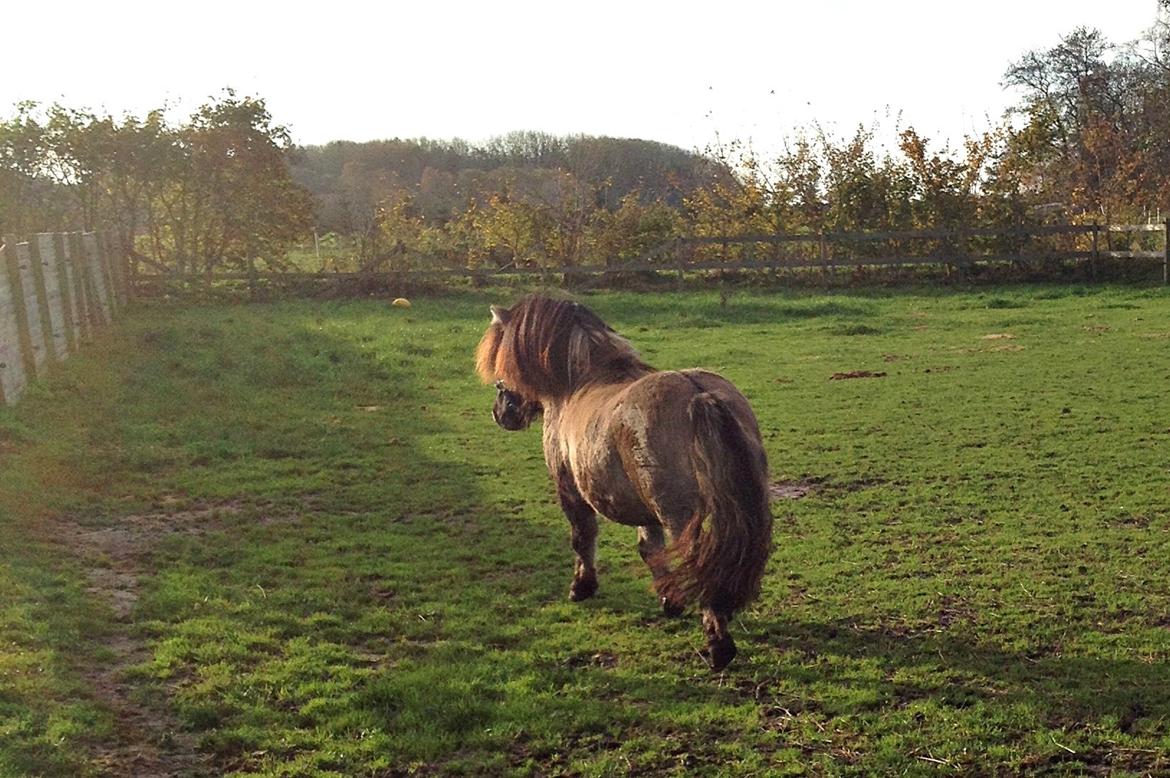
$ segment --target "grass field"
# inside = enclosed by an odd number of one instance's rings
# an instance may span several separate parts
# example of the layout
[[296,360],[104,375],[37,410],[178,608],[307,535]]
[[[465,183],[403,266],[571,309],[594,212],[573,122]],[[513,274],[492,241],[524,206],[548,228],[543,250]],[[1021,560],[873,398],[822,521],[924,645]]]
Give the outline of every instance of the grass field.
[[[775,547],[761,599],[734,622],[741,655],[725,674],[711,675],[700,660],[698,617],[660,618],[630,527],[602,524],[599,596],[580,605],[566,601],[573,555],[542,463],[538,430],[506,434],[487,415],[494,394],[471,375],[471,353],[497,297],[486,293],[417,300],[409,311],[377,301],[138,309],[0,420],[0,775],[125,775],[167,769],[183,774],[625,774],[1170,773],[1170,295],[1161,289],[1048,287],[826,294],[736,292],[722,305],[718,292],[581,297],[661,367],[707,366],[729,376],[756,405],[777,486]],[[860,370],[875,376],[830,380]]]

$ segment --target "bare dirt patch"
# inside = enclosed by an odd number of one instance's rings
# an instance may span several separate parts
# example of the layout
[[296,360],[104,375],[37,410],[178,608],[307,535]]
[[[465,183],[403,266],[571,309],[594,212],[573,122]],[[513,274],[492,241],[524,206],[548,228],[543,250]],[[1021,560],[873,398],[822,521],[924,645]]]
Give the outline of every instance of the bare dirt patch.
[[148,661],[150,652],[131,619],[141,591],[140,579],[148,573],[151,554],[164,538],[178,533],[200,535],[215,525],[223,516],[239,513],[240,505],[231,503],[177,510],[167,510],[121,517],[108,526],[95,527],[69,520],[60,520],[55,527],[59,540],[66,545],[86,571],[87,592],[110,608],[117,620],[99,642],[110,658],[80,670],[95,695],[113,712],[116,724],[114,741],[100,745],[95,759],[110,776],[199,776],[213,773],[205,757],[199,754],[193,737],[182,731],[165,704],[145,700],[128,677],[131,669]]
[[857,370],[858,371],[839,372],[835,373],[830,376],[829,380],[842,380],[866,378],[879,378],[886,377],[887,373],[883,371],[879,371]]
[[769,494],[772,500],[795,499],[800,499],[807,496],[817,489],[818,483],[807,481],[779,481],[772,483],[769,487]]
[[827,495],[840,495],[859,491],[883,485],[888,482],[878,479],[863,479],[851,481],[833,482],[823,477],[809,477],[795,480],[778,480],[771,483],[769,487],[769,494],[772,501],[801,499],[816,493],[823,493]]
[[769,494],[772,500],[792,500],[804,498],[826,486],[826,480],[822,477],[807,477],[802,479],[788,480],[778,480],[769,485]]
[[107,602],[121,621],[128,618],[139,596],[139,577],[145,570],[145,559],[164,537],[175,534],[202,535],[219,517],[239,513],[239,504],[227,503],[219,505],[199,507],[187,510],[163,511],[120,517],[115,525],[93,528],[67,520],[57,523],[60,536],[85,563],[89,582],[88,592]]

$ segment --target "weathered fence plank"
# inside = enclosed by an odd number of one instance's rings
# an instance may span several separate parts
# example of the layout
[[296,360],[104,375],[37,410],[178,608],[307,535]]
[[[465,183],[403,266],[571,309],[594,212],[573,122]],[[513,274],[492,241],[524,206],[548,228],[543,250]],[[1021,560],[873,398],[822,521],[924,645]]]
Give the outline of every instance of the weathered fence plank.
[[99,265],[104,283],[111,317],[116,312],[118,305],[118,299],[117,286],[109,259],[110,257],[106,236],[102,233],[95,233],[95,244],[97,248]]
[[1104,251],[1100,252],[1101,256],[1113,258],[1159,259],[1163,258],[1164,254],[1164,250],[1154,250],[1150,251],[1144,250],[1129,250],[1125,251]]
[[39,377],[45,374],[47,362],[52,349],[47,322],[47,314],[41,302],[43,298],[39,258],[34,262],[33,250],[34,244],[21,243],[16,245],[16,264],[23,301],[24,327],[29,343],[28,349],[33,365],[31,372],[32,377]]
[[1160,223],[1152,223],[1150,224],[1122,225],[1109,225],[1105,228],[1110,232],[1155,232],[1164,230],[1164,225]]
[[84,261],[84,253],[81,243],[80,233],[72,232],[65,236],[68,249],[68,257],[72,272],[72,281],[74,288],[74,298],[77,304],[79,329],[83,340],[91,338],[93,328],[92,311],[88,301],[88,289]]
[[98,322],[104,325],[112,322],[112,313],[105,273],[102,267],[102,259],[98,244],[97,235],[91,232],[82,234],[82,241],[85,248],[87,276],[92,286],[92,296],[95,306],[95,310],[99,312]]
[[63,233],[54,233],[53,240],[56,254],[58,261],[58,273],[64,305],[64,311],[67,324],[66,331],[70,353],[76,352],[81,338],[80,325],[80,312],[76,298],[73,280],[73,271],[70,261],[68,246]]
[[24,284],[24,272],[21,267],[21,252],[14,236],[5,236],[6,247],[5,268],[13,303],[13,314],[16,320],[17,338],[16,344],[22,359],[22,366],[27,382],[36,377],[36,367],[30,323],[31,316],[27,306],[27,297]]
[[52,348],[52,358],[56,361],[64,361],[70,354],[69,339],[67,332],[71,325],[67,320],[66,313],[67,305],[63,295],[59,261],[56,252],[55,242],[51,233],[37,234],[32,245],[36,247],[36,255],[40,261],[40,269],[43,305],[47,313],[50,341]]
[[112,234],[102,233],[100,239],[110,278],[112,294],[112,300],[116,308],[120,309],[126,304],[128,297],[125,285],[125,265],[118,245]]
[[78,233],[79,259],[82,272],[83,291],[91,330],[95,330],[105,324],[101,305],[99,299],[93,266],[92,252],[84,233]]
[[111,311],[112,316],[122,307],[123,302],[119,287],[118,274],[114,257],[112,243],[107,232],[97,233],[97,238]]
[[24,357],[21,350],[22,342],[17,314],[20,295],[19,289],[14,289],[10,279],[8,258],[15,255],[15,243],[10,243],[0,248],[0,404],[14,404],[23,392],[28,380],[25,369]]

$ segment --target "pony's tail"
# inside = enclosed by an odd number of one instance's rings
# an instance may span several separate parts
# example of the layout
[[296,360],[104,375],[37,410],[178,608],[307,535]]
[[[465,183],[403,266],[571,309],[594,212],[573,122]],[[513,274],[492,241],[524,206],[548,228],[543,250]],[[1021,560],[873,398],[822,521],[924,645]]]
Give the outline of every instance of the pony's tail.
[[709,392],[702,392],[691,400],[688,410],[695,432],[693,455],[701,500],[699,511],[676,537],[669,553],[676,565],[660,583],[659,593],[679,605],[697,599],[702,607],[730,615],[758,596],[771,543],[772,521],[768,499],[766,458],[760,441],[753,435],[749,435],[723,402]]

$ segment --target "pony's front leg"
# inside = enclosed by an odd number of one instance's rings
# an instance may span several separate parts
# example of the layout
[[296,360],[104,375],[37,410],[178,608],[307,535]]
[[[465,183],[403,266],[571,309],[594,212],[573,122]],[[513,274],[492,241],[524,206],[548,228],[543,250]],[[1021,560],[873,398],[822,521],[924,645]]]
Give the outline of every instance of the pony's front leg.
[[669,617],[676,617],[682,614],[685,606],[672,601],[659,591],[659,582],[668,572],[665,550],[665,534],[663,528],[659,525],[638,526],[638,550],[641,557],[650,570],[656,591],[659,595],[659,602],[665,615]]
[[595,511],[582,496],[567,468],[562,468],[557,475],[557,486],[558,496],[562,509],[569,521],[571,533],[570,538],[572,548],[576,555],[573,580],[569,592],[570,601],[579,601],[589,598],[596,593],[598,586],[595,562],[598,525]]

